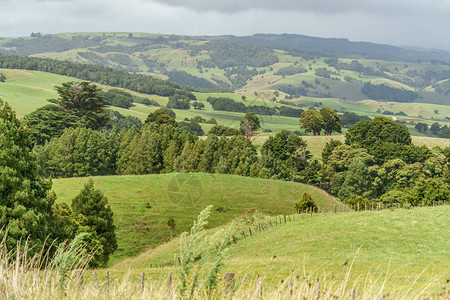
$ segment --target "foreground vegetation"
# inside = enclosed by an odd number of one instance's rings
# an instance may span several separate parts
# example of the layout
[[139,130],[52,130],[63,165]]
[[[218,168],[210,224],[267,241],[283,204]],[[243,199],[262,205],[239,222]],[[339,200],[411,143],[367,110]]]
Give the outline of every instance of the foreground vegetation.
[[[183,273],[183,266],[155,269],[140,268],[130,271],[127,266],[144,266],[152,256],[141,256],[131,264],[127,261],[119,272],[116,268],[110,271],[87,271],[86,267],[89,257],[77,244],[59,249],[55,259],[43,264],[44,256],[38,255],[30,259],[25,251],[5,251],[4,243],[0,244],[0,253],[3,263],[0,267],[1,282],[13,277],[9,285],[3,284],[0,292],[3,296],[18,298],[76,299],[80,297],[143,299],[176,299],[183,296],[193,299],[221,299],[231,296],[235,299],[281,299],[292,298],[351,299],[372,299],[381,297],[385,299],[444,299],[449,296],[448,277],[448,221],[445,217],[449,212],[448,206],[405,210],[336,214],[308,217],[272,228],[239,241],[235,244],[229,243],[230,250],[219,265],[214,260],[215,253],[211,257],[211,261],[192,263],[191,268],[197,273]],[[204,231],[194,225],[191,235],[186,237],[178,253],[185,259],[187,254],[206,253],[202,247],[204,238],[211,243],[210,237],[223,238],[225,234],[200,235]],[[171,252],[177,253],[175,244],[179,241],[163,246]],[[197,224],[203,224],[204,219],[199,216]],[[349,232],[348,226],[359,225]],[[184,280],[189,289],[182,289]],[[378,231],[372,229],[382,223]],[[430,215],[436,219],[429,223]],[[45,265],[44,272],[39,270]],[[330,246],[333,250],[330,257]]]

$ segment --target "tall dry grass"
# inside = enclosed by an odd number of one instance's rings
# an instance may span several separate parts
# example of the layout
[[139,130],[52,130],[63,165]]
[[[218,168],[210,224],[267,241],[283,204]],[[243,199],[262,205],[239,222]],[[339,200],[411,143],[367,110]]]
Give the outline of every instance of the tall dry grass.
[[[234,282],[225,282],[221,276],[217,285],[212,291],[207,289],[208,276],[200,275],[199,283],[193,292],[181,297],[177,288],[180,283],[176,276],[168,276],[163,280],[157,280],[149,278],[142,281],[129,272],[120,278],[111,278],[109,282],[102,280],[93,280],[92,271],[86,269],[91,255],[85,252],[81,244],[76,240],[71,244],[60,246],[51,259],[46,251],[29,258],[28,253],[29,248],[26,242],[11,251],[5,248],[5,238],[0,244],[0,298],[11,299],[277,299],[421,299],[450,299],[450,289],[444,278],[437,276],[426,283],[418,284],[420,273],[411,282],[410,287],[395,293],[388,293],[384,291],[384,287],[389,278],[389,270],[382,276],[374,276],[368,272],[367,276],[360,277],[355,281],[349,281],[354,259],[349,264],[343,280],[338,280],[325,274],[318,277],[293,274],[307,274],[306,270],[298,270],[276,286],[264,287],[264,278],[237,277]],[[437,282],[442,282],[442,290],[430,292],[429,288]],[[83,276],[87,271],[90,276]],[[193,275],[186,280],[193,280]]]

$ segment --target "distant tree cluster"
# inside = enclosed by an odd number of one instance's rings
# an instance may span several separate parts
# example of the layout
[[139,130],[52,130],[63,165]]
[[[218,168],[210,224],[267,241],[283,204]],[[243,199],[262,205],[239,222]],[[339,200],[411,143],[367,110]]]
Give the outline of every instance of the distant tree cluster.
[[212,106],[214,110],[241,112],[245,113],[250,112],[261,115],[278,115],[290,117],[299,117],[304,110],[284,106],[278,107],[270,107],[259,105],[247,106],[241,102],[237,102],[232,99],[224,97],[217,97],[219,98],[212,97],[208,97],[207,100]]
[[0,82],[5,82],[6,80],[6,76],[2,73],[0,73]]
[[236,66],[238,67],[233,67],[225,69],[225,71],[224,75],[231,83],[231,87],[234,89],[239,89],[245,86],[246,85],[248,81],[252,79],[252,77],[258,75],[258,71],[255,68],[251,69],[248,68],[243,66]]
[[379,85],[374,85],[369,82],[367,82],[360,91],[370,99],[397,102],[412,102],[418,98],[418,94],[412,91],[402,89],[398,89],[387,86],[383,84]]
[[[190,91],[182,90],[177,92],[173,95],[169,97],[169,100],[166,106],[166,107],[174,109],[179,109],[186,110],[190,109],[190,101],[192,100],[196,100],[196,97]],[[196,107],[199,108],[198,103],[196,103]]]
[[367,116],[363,115],[357,115],[356,113],[350,112],[345,112],[340,116],[342,127],[348,128],[355,125],[356,124],[361,121],[371,121],[371,118]]
[[[340,60],[337,57],[333,58],[328,58],[323,61],[330,66],[335,68],[338,71],[343,70],[347,70],[357,72],[366,75],[371,76],[375,76],[386,77],[386,74],[382,71],[376,71],[371,67],[367,67],[361,64],[358,60],[354,60],[349,64],[341,62],[338,61]],[[348,80],[347,78],[346,81],[351,81],[351,76]]]
[[431,134],[435,135],[441,138],[450,138],[450,129],[447,125],[441,126],[438,122],[434,122],[429,128],[428,124],[419,122],[415,125],[415,129],[421,133],[425,133],[429,130]]
[[240,66],[249,67],[263,67],[271,65],[279,61],[278,57],[272,50],[247,43],[237,41],[217,40],[213,40],[201,46],[193,46],[191,52],[191,56],[201,51],[209,51],[210,59],[198,62],[199,66],[210,68],[218,67],[218,68],[223,69]]
[[300,65],[291,65],[289,66],[280,68],[275,74],[276,75],[286,76],[298,74],[307,72],[307,69],[303,67]]
[[324,106],[319,112],[314,109],[310,109],[303,112],[300,121],[301,128],[306,129],[306,132],[311,132],[315,135],[319,135],[323,129],[326,135],[330,135],[334,132],[341,132],[341,120],[337,113],[329,108]]
[[101,92],[100,94],[110,105],[127,109],[133,106],[134,99],[132,95],[131,94],[121,90],[116,89],[112,89],[105,92]]
[[336,73],[331,71],[326,68],[322,67],[315,69],[315,75],[318,76],[326,78],[331,78],[331,75]]
[[188,73],[184,71],[173,70],[166,73],[165,73],[169,78],[170,81],[175,82],[182,85],[186,85],[199,88],[208,88],[213,89],[218,87],[218,86],[203,78],[197,77]]

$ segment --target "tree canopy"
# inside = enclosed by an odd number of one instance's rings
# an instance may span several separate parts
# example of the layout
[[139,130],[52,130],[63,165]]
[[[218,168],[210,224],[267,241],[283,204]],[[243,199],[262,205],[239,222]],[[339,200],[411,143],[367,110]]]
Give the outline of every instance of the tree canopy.
[[[26,125],[18,120],[10,107],[0,99],[0,227],[7,230],[6,244],[11,251],[17,246],[17,242],[28,240],[32,248],[27,249],[30,255],[42,250],[45,240],[48,246],[55,237],[53,234],[55,230],[53,220],[53,205],[55,198],[51,190],[51,181],[38,176],[38,169],[34,155],[30,151],[30,142],[28,129]],[[4,237],[5,231],[1,230],[0,238]]]

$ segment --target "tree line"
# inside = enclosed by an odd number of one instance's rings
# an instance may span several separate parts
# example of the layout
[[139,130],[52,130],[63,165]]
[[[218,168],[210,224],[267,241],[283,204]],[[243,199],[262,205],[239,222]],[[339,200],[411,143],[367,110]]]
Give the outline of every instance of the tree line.
[[387,86],[383,84],[378,85],[374,85],[368,82],[362,87],[361,92],[365,95],[370,99],[376,100],[380,100],[396,102],[412,102],[418,98],[418,94],[412,91],[401,89],[394,88]]
[[261,105],[256,105],[246,106],[243,102],[238,102],[230,98],[224,97],[211,97],[211,96],[206,99],[212,106],[214,110],[228,111],[245,113],[250,112],[261,115],[277,115],[289,117],[300,117],[303,111],[302,109],[298,109],[285,106],[276,107],[269,107]]
[[[259,154],[249,138],[260,128],[258,116],[251,112],[247,113],[241,121],[240,130],[214,125],[206,139],[200,139],[195,135],[200,126],[197,122],[176,122],[174,112],[168,108],[161,108],[150,114],[143,126],[123,126],[121,130],[103,130],[105,121],[104,100],[93,101],[98,90],[90,84],[79,85],[68,83],[58,87],[59,99],[51,100],[58,107],[79,121],[68,128],[61,122],[48,122],[54,115],[48,116],[47,124],[55,125],[51,132],[58,132],[46,142],[34,147],[42,174],[46,176],[61,177],[125,174],[153,174],[171,172],[197,172],[220,173],[295,181],[316,185],[348,202],[359,196],[358,201],[383,202],[394,193],[413,196],[398,201],[417,205],[417,196],[426,192],[415,191],[416,186],[433,187],[437,194],[426,195],[435,201],[448,201],[449,166],[448,162],[450,147],[430,150],[424,146],[420,147],[412,145],[410,134],[405,126],[385,117],[376,117],[372,120],[363,120],[350,127],[346,135],[345,145],[337,141],[328,142],[323,152],[321,161],[313,158],[307,149],[307,143],[294,133],[282,131],[271,137],[262,145]],[[319,112],[313,108],[303,112],[299,121],[301,126],[314,134],[341,132],[341,118],[332,110],[324,106]],[[46,123],[36,127],[31,126],[37,134],[41,129],[46,135]],[[85,112],[81,109],[89,98],[91,103],[91,109]],[[387,175],[385,171],[395,164],[395,174]]]

